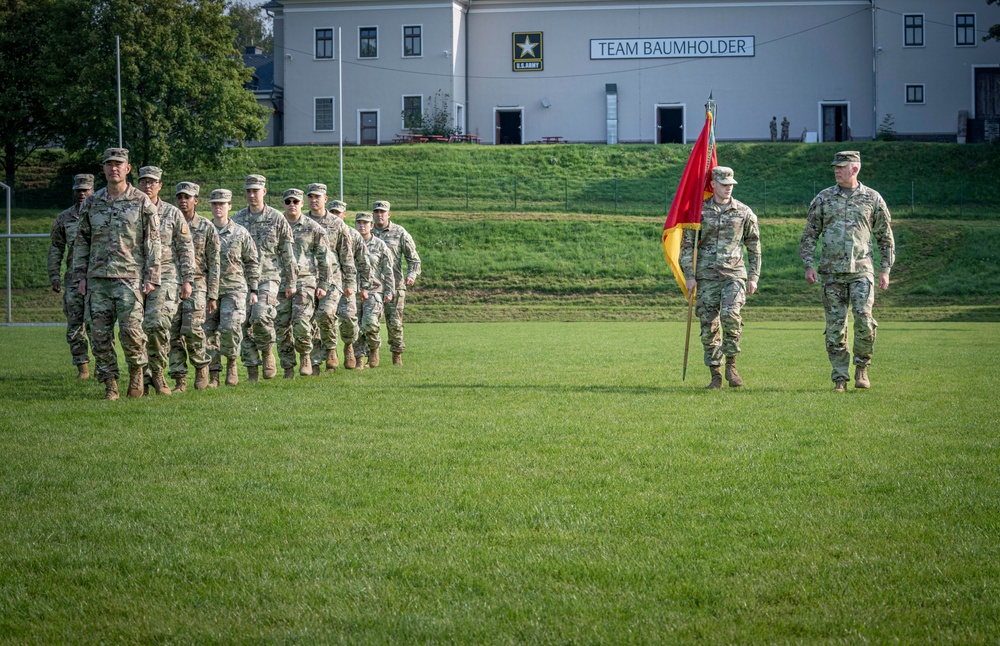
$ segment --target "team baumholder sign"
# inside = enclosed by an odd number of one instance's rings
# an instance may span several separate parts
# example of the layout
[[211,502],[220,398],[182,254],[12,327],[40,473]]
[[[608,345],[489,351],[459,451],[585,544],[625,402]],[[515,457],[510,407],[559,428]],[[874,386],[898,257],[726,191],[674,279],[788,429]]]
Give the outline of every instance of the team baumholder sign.
[[754,56],[754,36],[724,36],[718,37],[643,38],[635,39],[591,39],[590,44],[590,59],[596,59],[684,58],[697,57],[735,57]]

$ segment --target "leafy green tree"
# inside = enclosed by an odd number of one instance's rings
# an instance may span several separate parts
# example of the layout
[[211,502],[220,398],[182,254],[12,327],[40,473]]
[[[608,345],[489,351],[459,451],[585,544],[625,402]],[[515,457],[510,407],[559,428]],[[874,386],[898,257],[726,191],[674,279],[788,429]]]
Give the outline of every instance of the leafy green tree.
[[245,52],[248,47],[255,46],[259,47],[266,53],[273,52],[273,35],[265,18],[265,14],[262,8],[263,4],[249,5],[233,2],[227,8],[230,25],[236,34],[235,45],[238,51]]
[[433,96],[428,97],[426,111],[418,115],[402,114],[405,127],[414,133],[427,136],[440,136],[449,137],[459,131],[452,119],[450,94],[446,93],[439,89]]
[[60,106],[73,129],[64,137],[68,151],[96,153],[118,141],[115,38],[120,36],[123,145],[130,149],[133,165],[218,166],[226,146],[264,137],[267,112],[245,87],[251,76],[234,46],[235,36],[221,0],[58,0],[72,23],[78,26],[71,36],[60,40],[67,60],[74,60],[76,73],[65,102]]
[[[984,41],[992,40],[996,40],[1000,41],[1000,24],[996,24],[991,26],[986,36],[982,37]],[[986,0],[987,4],[991,5],[994,4],[1000,4],[1000,0]]]

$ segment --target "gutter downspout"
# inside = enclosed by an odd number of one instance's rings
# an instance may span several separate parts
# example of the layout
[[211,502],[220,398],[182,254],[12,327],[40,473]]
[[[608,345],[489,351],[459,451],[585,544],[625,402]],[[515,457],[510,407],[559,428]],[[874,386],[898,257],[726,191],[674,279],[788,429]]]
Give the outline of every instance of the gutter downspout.
[[878,117],[878,59],[877,30],[877,11],[876,0],[871,0],[872,20],[872,121],[872,140],[874,141],[877,135]]
[[469,105],[469,36],[471,9],[472,0],[469,0],[464,10],[465,15],[464,46],[464,60],[465,68],[464,72],[465,80],[465,96],[464,100],[465,104],[464,116],[463,133],[469,134],[469,128],[468,128],[471,111]]

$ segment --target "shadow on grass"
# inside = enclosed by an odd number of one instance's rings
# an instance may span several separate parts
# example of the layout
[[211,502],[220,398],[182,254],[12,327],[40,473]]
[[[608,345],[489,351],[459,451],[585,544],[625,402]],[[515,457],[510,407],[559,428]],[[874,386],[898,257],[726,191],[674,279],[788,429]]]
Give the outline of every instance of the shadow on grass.
[[697,380],[676,385],[654,386],[617,386],[595,385],[565,386],[549,384],[532,384],[506,385],[478,383],[470,384],[457,384],[433,383],[414,385],[396,386],[397,389],[420,390],[479,390],[517,392],[521,391],[544,392],[562,394],[629,395],[705,394],[707,396],[714,396],[718,393],[729,391],[744,393],[818,393],[817,389],[808,387],[747,386],[739,388],[724,387],[716,391],[708,390]]

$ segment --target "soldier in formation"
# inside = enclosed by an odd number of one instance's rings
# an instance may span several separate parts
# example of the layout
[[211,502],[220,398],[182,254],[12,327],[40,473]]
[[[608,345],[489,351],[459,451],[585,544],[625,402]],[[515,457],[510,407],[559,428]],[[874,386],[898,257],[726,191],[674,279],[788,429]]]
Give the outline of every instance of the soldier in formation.
[[355,349],[357,369],[363,369],[364,355],[368,356],[368,368],[376,368],[380,363],[379,350],[381,344],[380,325],[384,304],[392,302],[394,293],[393,257],[389,247],[380,239],[372,235],[373,215],[367,212],[360,212],[355,215],[355,226],[366,248],[365,254],[371,267],[371,275],[366,299],[362,303],[362,315],[360,325],[360,337]]
[[[348,303],[346,297],[342,297],[338,312],[342,322],[340,330],[345,343],[349,337],[353,338],[352,345],[354,351],[352,354],[356,357],[359,349],[353,344],[358,342],[361,335],[360,320],[364,304],[367,299],[372,280],[372,273],[374,269],[369,262],[367,247],[359,232],[345,223],[344,225],[348,234],[353,256],[355,260],[355,292]],[[347,206],[344,202],[337,200],[330,212],[344,222],[346,215]],[[346,316],[353,316],[349,324],[344,323]],[[345,358],[345,367],[352,368]],[[379,320],[376,316],[377,325]],[[345,346],[345,357],[347,352]]]
[[[402,355],[405,350],[403,330],[403,313],[407,289],[413,286],[421,270],[421,262],[412,237],[402,226],[391,222],[390,202],[382,200],[373,203],[374,235],[386,243],[392,253],[395,290],[393,300],[385,304],[385,317],[393,365],[402,365]],[[408,273],[403,274],[403,262],[405,258]]]

